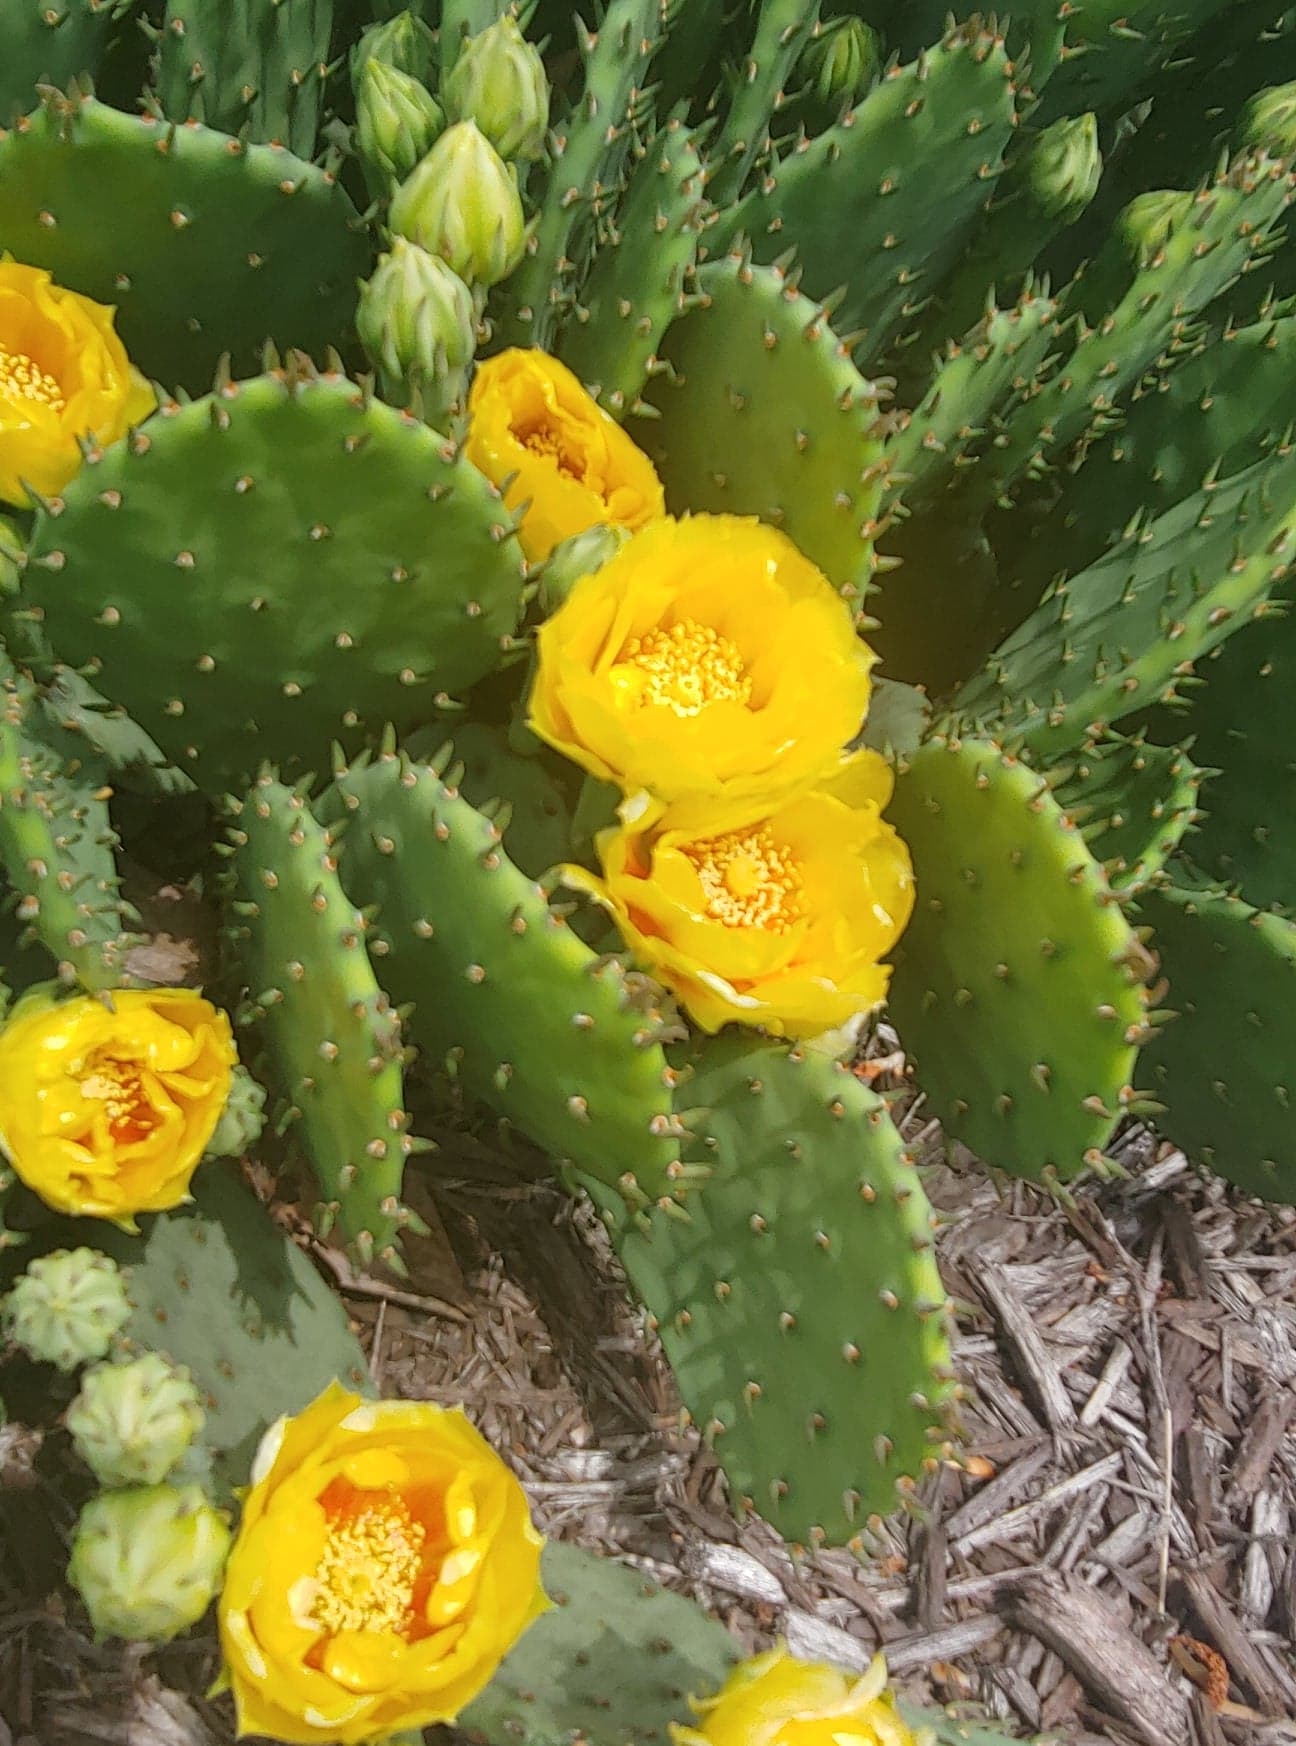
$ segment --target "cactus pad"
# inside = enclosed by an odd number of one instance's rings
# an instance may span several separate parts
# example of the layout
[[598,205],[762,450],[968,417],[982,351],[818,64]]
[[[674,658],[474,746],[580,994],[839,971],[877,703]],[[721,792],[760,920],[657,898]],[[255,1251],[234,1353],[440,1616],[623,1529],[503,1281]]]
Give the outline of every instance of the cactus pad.
[[300,1147],[321,1189],[325,1225],[335,1219],[368,1261],[376,1251],[389,1265],[398,1259],[393,1247],[403,1216],[400,1198],[405,1160],[412,1147],[404,1105],[403,1048],[399,1021],[376,980],[365,946],[365,922],[341,891],[330,837],[312,816],[303,797],[264,775],[239,807],[230,834],[235,849],[232,866],[237,894],[229,936],[236,966],[251,995],[239,1019],[255,1026],[267,1049],[269,1073],[285,1101],[279,1124],[300,1123]]
[[1292,1114],[1296,1084],[1296,1054],[1292,1033],[1296,1004],[1296,923],[1217,890],[1168,887],[1144,893],[1139,902],[1141,918],[1155,928],[1155,944],[1169,987],[1168,1004],[1177,1014],[1150,1044],[1139,1064],[1140,1080],[1165,1107],[1156,1124],[1187,1153],[1245,1191],[1268,1200],[1296,1203],[1296,1128]]
[[889,816],[912,852],[918,897],[913,917],[897,948],[889,1007],[904,1045],[915,1057],[921,1082],[946,1129],[986,1161],[1021,1176],[1070,1178],[1086,1163],[1096,1165],[1126,1103],[1144,1016],[1141,951],[1100,867],[1040,776],[987,740],[935,737],[902,768]]
[[933,1255],[932,1218],[918,1175],[880,1099],[829,1058],[736,1037],[707,1044],[679,1089],[697,1138],[684,1156],[710,1165],[714,1174],[680,1219],[677,1208],[656,1209],[643,1220],[612,1220],[612,1234],[631,1282],[660,1334],[689,1413],[726,1469],[735,1505],[756,1510],[787,1537],[805,1544],[851,1542],[871,1516],[894,1509],[898,1491],[946,1449],[952,1393],[944,1293]]
[[[330,175],[280,147],[249,145],[210,129],[127,115],[89,98],[53,99],[0,138],[0,251],[50,271],[57,282],[117,308],[117,328],[136,366],[167,386],[202,391],[223,354],[231,354],[236,371],[253,367],[266,339],[310,352],[335,342],[351,323],[358,280],[371,258],[355,207]],[[112,189],[113,226],[108,239],[103,225],[104,189]]]
[[411,726],[433,715],[437,693],[468,686],[496,665],[520,610],[521,565],[496,491],[434,433],[337,376],[300,378],[279,373],[230,386],[195,404],[171,410],[77,475],[58,514],[41,512],[24,590],[58,655],[72,666],[93,664],[95,684],[130,713],[171,759],[210,792],[237,784],[269,758],[294,772],[321,767],[333,738],[349,741],[389,720]]
[[223,1168],[209,1165],[194,1177],[192,1204],[148,1222],[142,1236],[134,1237],[96,1223],[94,1243],[129,1269],[129,1290],[135,1308],[125,1336],[142,1350],[157,1350],[187,1368],[200,1392],[207,1416],[202,1439],[230,1484],[245,1484],[260,1434],[281,1414],[298,1412],[335,1377],[363,1394],[369,1392],[368,1370],[338,1298],[296,1246],[278,1232],[259,1202]]
[[1159,872],[1200,814],[1196,803],[1204,774],[1181,749],[1153,744],[1140,736],[1126,739],[1111,733],[1097,743],[1082,748],[1064,782],[1054,789],[1056,798],[1101,864],[1112,889],[1123,896],[1138,892]]
[[529,1628],[485,1690],[460,1716],[458,1725],[471,1741],[488,1741],[493,1746],[554,1746],[563,1741],[584,1741],[597,1746],[670,1746],[669,1724],[694,1721],[688,1698],[718,1690],[740,1653],[736,1640],[692,1601],[656,1586],[638,1571],[575,1546],[550,1542],[543,1553],[540,1577],[555,1606]]
[[344,770],[320,802],[325,822],[350,817],[341,845],[341,878],[352,901],[377,907],[370,946],[386,988],[401,1003],[412,1002],[409,1033],[437,1067],[447,1062],[467,1089],[555,1155],[641,1198],[668,1193],[679,1149],[666,1064],[658,1038],[664,1027],[654,988],[613,960],[599,959],[550,908],[544,893],[502,853],[500,828],[460,796],[449,771],[412,764],[389,746],[377,760]]
[[0,10],[0,125],[7,125],[31,107],[38,81],[63,88],[80,75],[95,72],[120,0],[63,0],[57,7],[48,0],[8,0]]
[[883,473],[877,423],[877,390],[855,370],[824,309],[802,296],[781,268],[754,266],[740,254],[706,266],[697,274],[701,299],[668,329],[661,351],[672,369],[654,381],[649,398],[661,417],[631,428],[659,468],[670,509],[756,515],[777,526],[844,591],[862,593],[872,572],[872,544]]

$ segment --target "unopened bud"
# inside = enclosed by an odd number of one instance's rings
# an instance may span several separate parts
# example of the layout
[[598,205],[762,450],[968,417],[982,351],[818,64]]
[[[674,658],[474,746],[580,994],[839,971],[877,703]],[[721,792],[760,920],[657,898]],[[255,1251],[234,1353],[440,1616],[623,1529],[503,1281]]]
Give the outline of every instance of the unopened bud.
[[433,424],[462,397],[477,338],[472,292],[446,261],[398,235],[361,290],[356,319],[358,335],[381,375],[385,392],[393,399],[407,398],[409,389],[419,390],[423,417]]
[[601,568],[630,536],[626,528],[610,524],[597,524],[558,543],[544,563],[539,578],[539,595],[542,608],[547,615],[553,613],[562,605],[577,582]]
[[397,192],[389,214],[391,230],[443,259],[466,282],[488,288],[507,277],[520,261],[526,242],[526,225],[515,174],[473,122],[463,121],[448,128]]
[[385,193],[404,180],[431,148],[445,127],[445,117],[437,101],[417,78],[373,58],[363,65],[356,83],[356,145],[372,192]]
[[504,159],[537,159],[543,154],[549,116],[549,86],[540,53],[523,35],[514,18],[506,16],[465,43],[440,89],[452,121],[473,121]]
[[4,1333],[35,1359],[51,1363],[67,1373],[86,1362],[103,1358],[131,1314],[124,1280],[113,1260],[85,1246],[77,1249],[52,1251],[32,1261],[3,1301],[2,1324]]
[[1118,216],[1116,227],[1130,253],[1144,260],[1153,256],[1165,245],[1171,234],[1182,226],[1191,216],[1196,205],[1195,197],[1191,192],[1176,190],[1158,190],[1139,195],[1130,201]]
[[264,1125],[265,1089],[240,1063],[233,1068],[229,1093],[216,1128],[206,1149],[206,1155],[213,1157],[244,1157],[260,1138]]
[[1285,158],[1296,156],[1296,82],[1261,89],[1251,97],[1241,111],[1235,133],[1235,143],[1242,149],[1264,149],[1272,155]]
[[852,104],[867,92],[881,66],[880,42],[876,31],[859,17],[842,16],[826,24],[810,39],[802,53],[800,69],[809,88],[823,105],[836,109]]
[[83,1376],[79,1392],[68,1407],[65,1421],[77,1453],[104,1486],[157,1485],[180,1463],[206,1419],[197,1390],[187,1370],[172,1365],[158,1353],[149,1353],[128,1363],[97,1365]]
[[199,1621],[219,1588],[230,1543],[230,1530],[223,1516],[208,1502],[200,1487],[158,1485],[105,1492],[95,1497],[82,1509],[74,1534],[67,1576],[85,1604],[96,1635],[164,1643]]
[[1092,112],[1072,118],[1062,118],[1044,130],[1035,140],[1026,156],[1024,171],[1035,204],[1045,216],[1060,217],[1069,224],[1084,211],[1096,194],[1102,172],[1102,157],[1098,146],[1097,119]]
[[353,50],[350,62],[353,80],[367,61],[373,59],[426,83],[431,79],[436,59],[435,35],[422,18],[407,10],[366,30]]

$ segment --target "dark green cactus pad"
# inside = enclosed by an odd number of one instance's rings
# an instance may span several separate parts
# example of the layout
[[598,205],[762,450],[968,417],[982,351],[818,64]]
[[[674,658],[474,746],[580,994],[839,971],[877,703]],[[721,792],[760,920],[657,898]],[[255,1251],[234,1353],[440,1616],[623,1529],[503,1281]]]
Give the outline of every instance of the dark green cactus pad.
[[[454,726],[453,757],[464,769],[458,786],[469,803],[489,816],[501,832],[507,855],[526,875],[538,879],[572,855],[572,802],[568,791],[551,771],[565,762],[535,745],[535,755],[521,755],[510,746],[507,730],[471,720]],[[411,734],[404,742],[404,749],[413,761],[430,761],[446,748],[446,735],[440,727]]]
[[596,30],[589,30],[578,14],[573,17],[584,74],[583,89],[568,116],[554,121],[547,185],[538,195],[538,222],[526,256],[493,300],[498,309],[499,333],[502,343],[552,348],[557,329],[575,307],[575,286],[594,249],[594,221],[609,203],[607,192],[620,186],[632,132],[650,112],[645,91],[651,59],[662,38],[662,0],[609,0]]
[[38,82],[63,88],[76,78],[95,72],[111,33],[122,0],[30,0],[6,0],[0,11],[0,125],[8,125],[31,108]]
[[521,562],[496,490],[434,432],[366,395],[346,379],[275,374],[226,387],[198,403],[172,409],[83,469],[67,490],[63,508],[42,512],[33,539],[24,589],[58,655],[71,666],[92,666],[94,683],[133,717],[171,760],[210,793],[238,785],[270,758],[292,773],[321,768],[333,737],[351,745],[389,720],[408,727],[430,718],[439,694],[467,687],[494,667],[520,613]]
[[872,572],[872,545],[883,477],[876,388],[855,370],[824,309],[796,291],[795,279],[776,267],[758,267],[739,254],[707,265],[696,276],[701,300],[669,328],[661,351],[671,370],[654,380],[648,397],[660,416],[632,424],[632,433],[658,465],[672,513],[708,511],[759,516],[782,530],[843,592],[862,593]]
[[1169,983],[1168,1005],[1176,1014],[1149,1044],[1139,1064],[1140,1081],[1165,1108],[1156,1118],[1158,1128],[1191,1156],[1246,1192],[1274,1201],[1296,1203],[1296,1124],[1293,1120],[1296,1061],[1292,1030],[1296,1006],[1296,923],[1217,890],[1170,886],[1145,892],[1139,900],[1140,918],[1153,927],[1155,948]]
[[[1178,0],[1171,6],[1160,0],[1087,0],[1086,4],[1068,9],[1065,38],[1067,50],[1042,92],[1040,120],[1086,109],[1103,109],[1129,101],[1137,90],[1151,85],[1165,70],[1183,59],[1192,36],[1219,15],[1238,11],[1237,0]],[[1048,18],[1059,16],[1053,0],[1032,0],[1031,9]],[[1217,40],[1208,45],[1213,64],[1224,44]],[[1221,23],[1221,36],[1230,29]]]
[[60,977],[95,990],[122,983],[127,936],[114,851],[117,843],[106,806],[109,794],[92,760],[84,764],[65,760],[50,746],[34,684],[0,659],[0,858],[26,942],[38,940],[57,964]]
[[121,778],[124,786],[172,798],[194,791],[193,781],[169,763],[156,744],[120,706],[111,705],[80,672],[61,667],[50,683],[39,688],[38,696],[46,733],[54,736],[54,744],[85,761],[98,761],[112,776]]
[[1176,683],[1192,673],[1193,664],[1266,606],[1270,593],[1289,572],[1296,524],[1296,452],[1287,449],[1273,459],[1256,463],[1224,484],[1198,492],[1145,527],[1133,530],[1119,546],[1082,572],[1051,587],[1038,608],[996,649],[983,673],[973,678],[954,698],[954,715],[961,720],[999,722],[1004,737],[1050,759],[1065,755],[1107,725],[1176,695]]
[[736,1639],[691,1600],[655,1585],[639,1571],[575,1546],[550,1541],[542,1555],[541,1580],[554,1605],[521,1637],[483,1693],[459,1716],[458,1727],[473,1741],[491,1742],[491,1746],[556,1746],[571,1740],[590,1746],[670,1746],[669,1725],[695,1722],[688,1699],[714,1694],[741,1653]]
[[1066,1180],[1087,1165],[1096,1166],[1130,1096],[1134,1062],[1144,1026],[1143,954],[1100,867],[1040,776],[987,740],[936,737],[901,769],[889,816],[912,853],[918,897],[914,915],[896,951],[889,1007],[904,1046],[915,1057],[918,1078],[947,1131],[989,1163],[1017,1175]]
[[[117,328],[135,365],[167,387],[203,391],[223,354],[230,354],[235,372],[255,368],[265,340],[320,354],[350,328],[358,278],[367,272],[371,253],[355,208],[331,175],[279,147],[248,145],[213,130],[120,113],[93,99],[52,99],[0,139],[0,247],[22,262],[47,269],[59,283],[117,308]],[[103,224],[104,189],[112,189],[113,223],[110,236]]]
[[1189,721],[1194,733],[1194,756],[1217,770],[1203,790],[1204,818],[1192,845],[1192,859],[1207,873],[1239,888],[1243,897],[1255,906],[1296,908],[1296,813],[1287,802],[1296,772],[1296,752],[1291,735],[1292,699],[1296,692],[1296,621],[1291,616],[1292,588],[1288,584],[1275,604],[1287,609],[1240,630],[1200,665],[1205,685],[1195,692]]
[[298,1412],[335,1378],[362,1394],[371,1392],[367,1366],[337,1297],[298,1248],[278,1231],[259,1202],[226,1168],[208,1164],[194,1177],[191,1205],[143,1221],[143,1234],[133,1237],[101,1222],[71,1222],[70,1231],[130,1269],[129,1290],[135,1309],[125,1333],[139,1349],[158,1350],[189,1369],[201,1393],[208,1416],[202,1436],[227,1484],[244,1485],[260,1435],[281,1414]]
[[314,155],[321,101],[327,75],[334,0],[225,0],[215,9],[207,0],[168,0],[158,44],[157,93],[166,115],[174,121],[196,120],[223,131],[257,141],[274,142],[309,160]]
[[404,1095],[404,1049],[399,1021],[375,977],[365,944],[366,922],[341,891],[331,837],[313,818],[303,797],[265,775],[232,813],[232,899],[227,938],[233,965],[249,993],[238,1022],[253,1027],[267,1054],[267,1077],[280,1095],[279,1127],[300,1131],[299,1148],[317,1181],[325,1203],[316,1224],[337,1224],[367,1262],[375,1254],[398,1267],[397,1234],[408,1218],[400,1201],[405,1160],[412,1148]]
[[1198,798],[1204,773],[1181,748],[1153,744],[1141,736],[1125,737],[1111,733],[1080,750],[1065,780],[1054,788],[1055,797],[1102,866],[1112,890],[1125,897],[1138,892],[1162,870],[1190,827],[1199,819]]
[[703,170],[694,131],[673,120],[645,146],[631,174],[625,197],[581,290],[579,310],[563,325],[558,353],[615,417],[638,409],[642,390],[652,371],[662,336],[683,305],[686,277],[694,266],[703,208]]
[[799,144],[770,168],[756,191],[721,217],[714,231],[713,251],[746,234],[758,258],[767,261],[795,248],[809,296],[821,299],[846,284],[837,317],[843,332],[862,329],[861,362],[878,357],[895,329],[925,298],[954,259],[990,192],[1017,119],[1012,69],[1001,40],[974,19],[954,30],[945,40],[877,84],[849,118],[805,144]]
[[685,1149],[686,1160],[709,1164],[714,1174],[685,1208],[659,1208],[639,1220],[618,1218],[606,1195],[599,1197],[631,1284],[657,1327],[688,1412],[726,1468],[735,1507],[755,1510],[787,1537],[803,1544],[850,1542],[947,1448],[953,1394],[944,1293],[933,1254],[932,1217],[918,1174],[881,1100],[832,1059],[738,1036],[711,1041],[699,1053],[678,1094],[697,1139]]
[[1060,473],[1038,516],[1016,517],[1009,538],[1028,519],[1032,539],[1013,551],[1013,579],[1038,592],[1056,574],[1058,554],[1064,549],[1073,570],[1093,561],[1118,539],[1134,518],[1161,515],[1211,481],[1226,480],[1285,442],[1290,422],[1288,384],[1296,372],[1296,316],[1286,315],[1208,337],[1171,369],[1152,374],[1129,396],[1122,425],[1087,454],[1080,469]]
[[325,823],[350,818],[341,846],[341,881],[354,902],[377,909],[369,940],[384,986],[400,1004],[412,1003],[408,1032],[433,1063],[460,1075],[468,1091],[554,1154],[640,1200],[671,1193],[679,1149],[668,1071],[658,1038],[664,1028],[659,991],[616,961],[597,957],[550,908],[545,893],[502,852],[500,828],[461,797],[443,758],[436,767],[412,764],[388,747],[378,759],[342,770],[319,804]]
[[710,153],[714,166],[711,176],[710,199],[723,210],[743,190],[750,170],[770,148],[770,120],[782,104],[798,63],[818,21],[819,5],[797,0],[763,0],[757,9],[750,48],[738,66],[729,69],[729,109]]

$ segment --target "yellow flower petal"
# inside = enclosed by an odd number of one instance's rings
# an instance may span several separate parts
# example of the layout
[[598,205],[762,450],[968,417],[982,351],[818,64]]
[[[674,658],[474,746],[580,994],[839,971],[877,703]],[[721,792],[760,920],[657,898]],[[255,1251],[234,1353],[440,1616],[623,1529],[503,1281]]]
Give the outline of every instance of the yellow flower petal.
[[665,511],[662,488],[650,462],[608,414],[601,409],[567,367],[539,350],[511,349],[485,361],[477,367],[469,399],[470,422],[465,447],[467,458],[501,489],[511,510],[525,507],[518,534],[524,552],[531,561],[544,560],[558,543],[599,523],[638,528]]
[[128,1225],[134,1213],[172,1208],[185,1200],[190,1179],[213,1134],[228,1096],[236,1056],[227,1016],[191,990],[120,990],[108,1001],[86,996],[53,1001],[43,996],[21,1001],[0,1033],[0,1144],[18,1176],[51,1207],[78,1216],[96,1216]]
[[82,463],[78,437],[105,444],[116,441],[154,409],[154,392],[131,365],[114,326],[115,310],[55,284],[46,271],[0,258],[0,499],[21,508],[30,506],[29,486],[43,496],[58,494],[76,473]]
[[781,1646],[736,1667],[720,1694],[694,1705],[699,1717],[696,1727],[670,1727],[675,1746],[933,1746],[930,1731],[913,1732],[900,1719],[886,1685],[886,1666],[879,1655],[864,1676],[855,1680],[828,1665],[795,1662]]

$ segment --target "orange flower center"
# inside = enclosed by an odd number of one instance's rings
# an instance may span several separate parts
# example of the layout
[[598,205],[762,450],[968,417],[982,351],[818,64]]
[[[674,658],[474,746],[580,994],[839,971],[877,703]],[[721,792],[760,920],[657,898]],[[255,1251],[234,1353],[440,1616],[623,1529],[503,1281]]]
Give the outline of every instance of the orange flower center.
[[329,1535],[314,1575],[318,1588],[311,1615],[331,1636],[346,1631],[408,1634],[414,1623],[414,1598],[422,1568],[426,1530],[396,1493],[352,1491],[340,1508],[329,1510],[327,1493],[322,1499],[329,1516]]
[[23,352],[12,352],[0,346],[0,396],[12,399],[26,399],[45,403],[57,412],[63,412],[66,404],[60,383],[54,376],[40,367],[33,358]]
[[552,461],[562,474],[579,482],[584,483],[585,470],[581,456],[574,446],[564,441],[563,435],[542,421],[532,426],[520,428],[514,432],[524,447],[532,453]]
[[790,850],[776,843],[766,825],[685,845],[682,852],[697,870],[705,896],[708,917],[728,927],[784,933],[800,918],[803,881],[798,863]]
[[638,670],[641,679],[637,702],[665,707],[681,717],[695,716],[710,704],[728,701],[746,704],[753,690],[740,650],[730,639],[690,618],[684,618],[668,627],[658,628],[628,643],[622,661]]
[[101,1101],[105,1104],[111,1136],[117,1144],[133,1144],[145,1138],[157,1127],[157,1115],[144,1090],[139,1064],[97,1051],[86,1063],[86,1070],[79,1080],[81,1093],[84,1099]]

